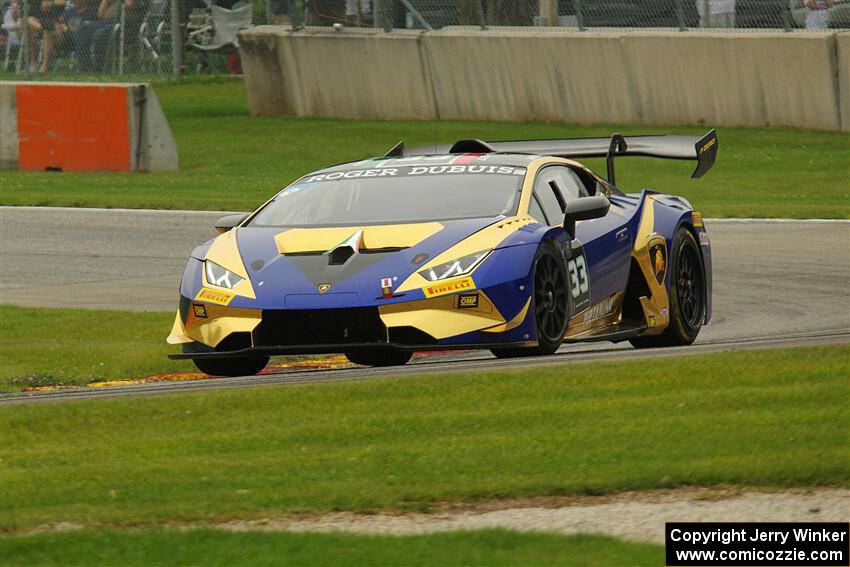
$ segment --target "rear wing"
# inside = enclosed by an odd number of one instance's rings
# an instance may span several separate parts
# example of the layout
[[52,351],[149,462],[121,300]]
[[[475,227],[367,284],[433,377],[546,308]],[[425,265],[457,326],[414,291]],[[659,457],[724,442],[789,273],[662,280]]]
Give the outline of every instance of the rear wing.
[[519,153],[554,156],[565,158],[607,157],[608,181],[615,185],[613,161],[616,156],[637,156],[696,161],[697,165],[691,177],[700,178],[714,165],[718,149],[717,131],[712,130],[700,137],[673,135],[623,136],[618,133],[609,138],[578,138],[566,139],[511,141],[485,141],[474,139],[461,140],[449,145],[438,145],[406,150],[402,141],[391,149],[385,156],[392,157],[446,153]]

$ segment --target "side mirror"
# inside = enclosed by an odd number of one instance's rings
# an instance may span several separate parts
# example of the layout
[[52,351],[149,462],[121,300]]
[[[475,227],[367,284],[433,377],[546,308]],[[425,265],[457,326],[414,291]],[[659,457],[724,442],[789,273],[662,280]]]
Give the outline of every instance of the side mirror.
[[227,215],[217,220],[214,226],[219,233],[224,233],[241,224],[250,214],[244,213],[238,213],[236,214]]
[[572,200],[567,203],[564,213],[564,228],[571,236],[575,237],[575,222],[579,220],[586,220],[603,217],[607,214],[610,207],[610,202],[605,195],[594,195],[596,196],[584,197]]

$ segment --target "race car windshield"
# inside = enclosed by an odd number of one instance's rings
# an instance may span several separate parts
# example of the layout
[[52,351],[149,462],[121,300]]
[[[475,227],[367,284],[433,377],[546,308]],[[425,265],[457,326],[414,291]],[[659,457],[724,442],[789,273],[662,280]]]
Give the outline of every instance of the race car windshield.
[[287,187],[259,212],[251,222],[250,226],[304,226],[390,224],[431,220],[445,220],[486,217],[515,214],[522,182],[526,170],[522,167],[490,165],[424,165],[339,171],[308,176]]

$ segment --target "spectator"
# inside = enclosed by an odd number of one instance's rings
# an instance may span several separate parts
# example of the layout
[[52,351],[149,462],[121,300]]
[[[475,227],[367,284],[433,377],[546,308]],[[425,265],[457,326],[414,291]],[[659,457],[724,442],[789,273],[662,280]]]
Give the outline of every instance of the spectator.
[[17,0],[13,0],[9,5],[4,12],[2,28],[5,36],[6,47],[9,60],[16,57],[21,44],[21,14],[19,4]]
[[91,50],[95,32],[105,25],[108,26],[109,22],[104,22],[98,19],[98,0],[78,0],[76,10],[76,15],[78,22],[74,37],[75,50],[78,61],[79,72],[88,73],[95,71],[95,65]]
[[735,0],[697,0],[697,8],[700,18],[700,27],[707,28],[735,28]]
[[139,33],[140,28],[150,8],[150,4],[149,0],[125,0],[124,4],[125,8],[125,18],[124,22],[125,28],[125,51],[128,57],[137,59],[141,45]]
[[806,29],[825,29],[829,28],[829,9],[833,4],[833,0],[804,0],[804,5],[808,8],[808,12],[806,20]]
[[[62,23],[63,14],[65,9],[65,0],[37,0],[30,3],[29,21],[27,26],[28,38],[28,55],[29,71],[43,74],[47,72],[54,46],[58,43],[63,30]],[[38,50],[36,40],[40,34],[43,40],[43,55],[40,67],[37,67]]]
[[[122,0],[100,0],[97,10],[97,16],[98,20],[94,28],[91,32],[91,42],[93,53],[94,71],[100,72],[104,69],[110,41],[113,37],[112,32],[119,23]],[[125,18],[128,26],[134,20],[134,16],[139,0],[123,0],[123,6],[126,11]]]

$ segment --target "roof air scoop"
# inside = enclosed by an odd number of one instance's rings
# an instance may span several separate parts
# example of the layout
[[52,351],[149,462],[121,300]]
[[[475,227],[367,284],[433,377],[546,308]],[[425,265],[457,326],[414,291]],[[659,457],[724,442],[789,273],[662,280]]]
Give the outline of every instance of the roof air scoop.
[[344,265],[350,258],[359,253],[359,249],[362,243],[363,235],[363,230],[359,229],[345,240],[327,252],[326,253],[329,257],[329,265]]

